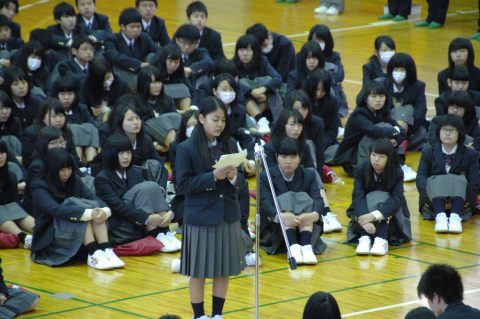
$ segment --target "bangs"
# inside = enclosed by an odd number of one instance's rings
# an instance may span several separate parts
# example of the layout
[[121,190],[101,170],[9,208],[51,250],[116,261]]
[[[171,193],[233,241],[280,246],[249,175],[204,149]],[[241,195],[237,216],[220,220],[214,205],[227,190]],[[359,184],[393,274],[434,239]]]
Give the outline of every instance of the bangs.
[[389,140],[385,139],[378,139],[374,144],[371,151],[377,154],[387,155],[391,154],[391,153],[394,148],[392,144]]
[[301,156],[301,151],[299,142],[297,140],[290,138],[284,138],[280,143],[277,149],[277,155],[296,155]]

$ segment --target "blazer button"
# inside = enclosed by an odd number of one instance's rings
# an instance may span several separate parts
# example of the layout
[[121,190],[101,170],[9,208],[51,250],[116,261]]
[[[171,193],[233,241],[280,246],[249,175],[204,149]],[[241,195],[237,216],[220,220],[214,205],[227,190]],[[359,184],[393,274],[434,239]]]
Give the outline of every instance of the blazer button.
[[219,197],[222,198],[223,198],[223,194],[220,194]]

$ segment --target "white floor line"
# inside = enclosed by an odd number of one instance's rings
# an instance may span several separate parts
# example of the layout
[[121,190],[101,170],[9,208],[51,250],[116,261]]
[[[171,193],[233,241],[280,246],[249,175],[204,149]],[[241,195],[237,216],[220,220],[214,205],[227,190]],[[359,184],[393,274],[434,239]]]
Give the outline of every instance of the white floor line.
[[[401,307],[414,304],[424,304],[424,301],[420,300],[413,300],[415,301],[410,301],[381,307],[373,308],[361,311],[346,314],[342,314],[342,318],[352,317],[364,314],[369,313],[385,310],[395,308]],[[464,294],[470,294],[478,292],[480,292],[480,289],[475,289],[473,290],[469,290],[464,292]]]
[[39,0],[39,1],[29,4],[24,5],[19,7],[19,11],[27,9],[41,4],[50,2],[52,0]]

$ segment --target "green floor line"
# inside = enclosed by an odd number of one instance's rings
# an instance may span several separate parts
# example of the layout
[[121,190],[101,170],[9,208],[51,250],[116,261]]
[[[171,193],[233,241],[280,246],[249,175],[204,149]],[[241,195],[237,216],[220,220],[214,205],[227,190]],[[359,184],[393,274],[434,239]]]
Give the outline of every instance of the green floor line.
[[461,253],[468,254],[474,256],[480,257],[480,253],[475,253],[467,251],[465,251],[453,248],[448,247],[444,247],[438,246],[434,244],[426,242],[418,242],[420,243],[431,246],[437,247],[437,248],[449,250]]
[[35,315],[27,317],[26,318],[30,319],[37,318],[41,318],[50,316],[58,314],[67,313],[73,311],[75,311],[93,307],[95,307],[95,305],[87,305],[89,306],[85,306],[74,308],[68,309],[60,311],[46,313],[46,314]]
[[431,262],[429,262],[418,259],[413,258],[399,255],[394,254],[390,254],[389,252],[389,256],[394,256],[396,258],[409,260],[422,263],[429,265],[434,264]]

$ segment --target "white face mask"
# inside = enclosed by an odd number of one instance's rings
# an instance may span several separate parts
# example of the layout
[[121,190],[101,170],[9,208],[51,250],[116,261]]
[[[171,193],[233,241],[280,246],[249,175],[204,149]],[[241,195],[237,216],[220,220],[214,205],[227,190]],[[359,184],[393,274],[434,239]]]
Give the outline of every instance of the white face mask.
[[406,77],[406,72],[400,71],[393,71],[392,74],[392,76],[394,80],[397,84],[401,84],[405,79]]
[[196,126],[190,126],[192,127],[188,127],[186,130],[186,135],[189,139],[190,138],[192,134],[195,127]]
[[236,93],[235,92],[219,91],[218,92],[218,97],[223,103],[227,105],[234,101],[236,97]]
[[388,64],[391,58],[395,55],[395,51],[385,51],[383,52],[379,52],[380,60],[383,64]]
[[325,49],[325,42],[323,41],[318,41],[318,43],[322,51]]
[[262,51],[264,54],[268,54],[272,51],[273,47],[273,45],[274,44],[270,43],[266,46],[268,47],[263,48]]
[[112,84],[114,80],[112,77],[111,79],[105,80],[104,83],[104,87],[106,88],[110,88],[110,87]]
[[37,58],[29,57],[27,60],[27,64],[28,68],[30,71],[34,71],[38,70],[41,66],[42,62],[42,60]]

